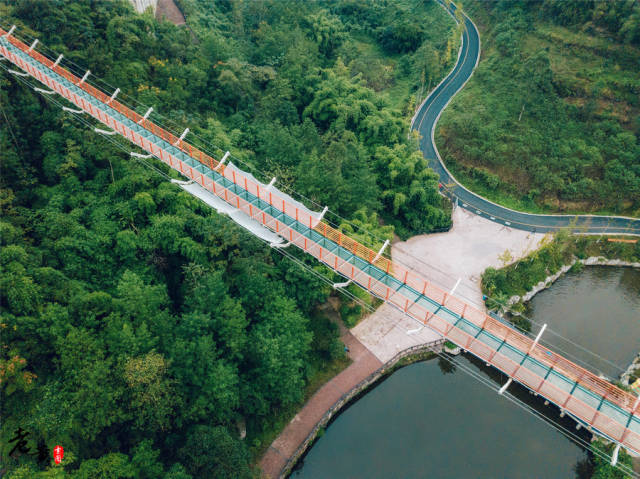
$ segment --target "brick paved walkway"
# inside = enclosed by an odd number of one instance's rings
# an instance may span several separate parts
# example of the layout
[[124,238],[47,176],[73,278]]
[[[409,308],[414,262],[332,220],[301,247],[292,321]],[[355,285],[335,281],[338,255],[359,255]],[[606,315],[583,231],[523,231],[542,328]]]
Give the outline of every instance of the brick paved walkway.
[[377,358],[347,330],[343,330],[341,337],[342,342],[349,348],[349,356],[353,362],[344,370],[333,378],[317,391],[271,445],[263,457],[260,464],[265,479],[277,479],[280,475],[288,460],[305,440],[324,415],[344,394],[348,392],[381,366],[382,362]]

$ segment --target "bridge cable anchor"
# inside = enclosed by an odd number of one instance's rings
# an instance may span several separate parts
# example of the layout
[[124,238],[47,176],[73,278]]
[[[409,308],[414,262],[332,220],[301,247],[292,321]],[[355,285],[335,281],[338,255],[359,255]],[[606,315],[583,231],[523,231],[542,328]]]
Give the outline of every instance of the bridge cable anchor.
[[[514,372],[512,376],[508,378],[507,382],[499,389],[498,394],[502,395],[506,390],[513,380],[513,378],[518,371],[524,361],[535,347],[539,341],[541,337],[547,326],[546,322],[540,330],[531,346],[518,367]],[[562,412],[561,417],[565,414]]]
[[218,165],[214,168],[214,171],[218,170],[225,162],[230,155],[230,153],[228,150],[223,156],[221,160]]
[[149,116],[153,110],[153,107],[149,107],[149,108],[142,118],[136,123],[140,124],[149,117]]
[[186,128],[179,138],[173,143],[173,146],[178,146],[179,143],[183,141],[183,140],[189,132],[190,131],[189,128]]
[[[332,285],[334,289],[343,288],[348,286],[358,275],[361,271],[357,274],[352,278],[345,282],[339,283],[335,283]],[[389,240],[385,240],[385,242],[377,254],[374,258],[371,263],[375,263],[380,256],[381,256],[384,250],[389,243]],[[322,214],[324,214],[328,208],[329,207],[325,207],[325,209]]]

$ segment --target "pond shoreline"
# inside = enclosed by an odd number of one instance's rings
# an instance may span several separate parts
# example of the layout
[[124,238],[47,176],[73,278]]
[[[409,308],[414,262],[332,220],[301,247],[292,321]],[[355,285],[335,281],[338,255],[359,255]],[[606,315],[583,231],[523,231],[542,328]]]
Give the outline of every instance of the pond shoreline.
[[443,349],[445,340],[440,339],[430,343],[414,346],[398,353],[391,359],[383,364],[358,383],[354,385],[335,402],[329,407],[304,440],[286,462],[278,477],[285,478],[289,476],[299,461],[313,444],[319,433],[340,411],[349,405],[385,377],[391,374],[399,368],[426,359],[425,354],[432,356]]
[[[625,267],[640,269],[640,262],[632,262],[615,259],[607,259],[601,256],[597,257],[593,256],[585,259],[581,259],[574,257],[571,263],[562,266],[559,271],[541,281],[530,290],[522,296],[514,295],[509,298],[507,305],[511,306],[520,302],[525,303],[529,302],[538,293],[550,287],[561,277],[573,268],[575,264],[581,264],[584,266],[602,266]],[[640,371],[640,350],[638,352],[625,371],[620,375],[619,379],[623,385],[629,386],[629,379],[636,371]],[[513,312],[512,315],[522,315],[518,312]]]
[[570,263],[561,267],[559,271],[552,275],[546,276],[548,277],[538,283],[530,290],[522,296],[516,295],[511,296],[507,302],[507,306],[511,306],[519,302],[525,303],[529,301],[538,293],[550,287],[556,281],[567,272],[576,264],[579,263],[585,266],[608,266],[625,267],[640,268],[640,262],[632,262],[615,259],[607,259],[600,256],[598,257],[590,257],[583,260],[575,257]]

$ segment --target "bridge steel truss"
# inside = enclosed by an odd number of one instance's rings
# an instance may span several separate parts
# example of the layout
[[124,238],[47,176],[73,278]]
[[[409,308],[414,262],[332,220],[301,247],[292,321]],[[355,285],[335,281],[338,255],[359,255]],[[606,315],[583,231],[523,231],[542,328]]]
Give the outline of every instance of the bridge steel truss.
[[405,267],[394,262],[352,239],[291,202],[275,188],[266,187],[234,168],[228,168],[222,163],[117,101],[114,94],[108,95],[78,77],[18,39],[12,34],[0,28],[0,53],[11,62],[86,113],[283,238],[335,271],[477,357],[556,405],[595,432],[630,450],[640,453],[640,398],[619,388],[454,296]]

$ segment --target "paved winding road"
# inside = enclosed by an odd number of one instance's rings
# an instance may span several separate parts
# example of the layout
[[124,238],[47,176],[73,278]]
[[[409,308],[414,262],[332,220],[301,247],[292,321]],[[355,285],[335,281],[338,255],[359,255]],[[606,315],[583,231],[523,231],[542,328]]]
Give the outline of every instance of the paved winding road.
[[[480,40],[478,30],[470,19],[464,14],[465,27],[463,33],[463,38],[458,60],[454,68],[446,78],[433,90],[420,107],[412,123],[412,128],[421,134],[420,147],[431,168],[438,174],[442,185],[441,192],[451,198],[458,206],[491,220],[518,229],[537,232],[548,232],[571,226],[578,232],[594,234],[607,233],[640,235],[640,219],[634,218],[614,216],[586,215],[542,215],[519,212],[496,204],[466,189],[453,177],[444,164],[435,145],[434,138],[435,126],[441,114],[456,93],[461,89],[471,76],[478,62],[480,54]],[[451,14],[455,7],[448,8],[441,3]]]

